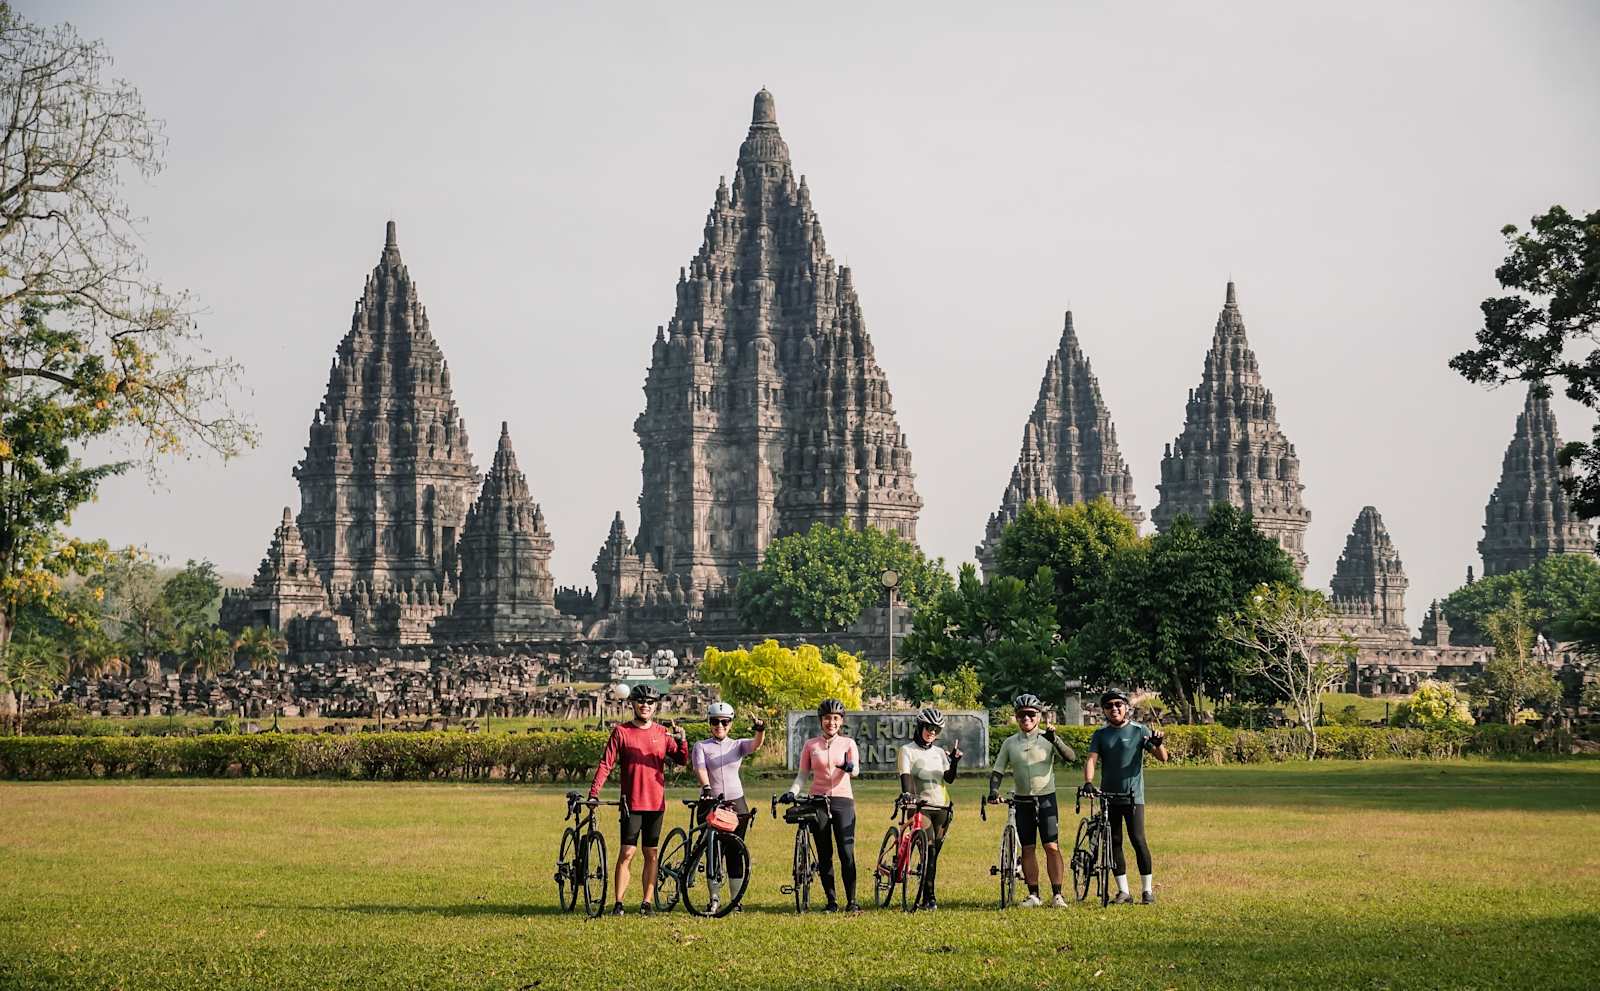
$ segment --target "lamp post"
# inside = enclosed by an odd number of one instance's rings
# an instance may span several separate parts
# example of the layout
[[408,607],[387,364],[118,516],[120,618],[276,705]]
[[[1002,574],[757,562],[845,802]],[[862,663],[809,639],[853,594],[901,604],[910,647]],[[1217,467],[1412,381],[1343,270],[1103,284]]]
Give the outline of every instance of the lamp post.
[[880,582],[888,594],[888,607],[886,619],[887,638],[888,678],[889,697],[893,699],[895,690],[894,679],[894,636],[896,591],[901,577],[895,569],[885,569],[880,576]]

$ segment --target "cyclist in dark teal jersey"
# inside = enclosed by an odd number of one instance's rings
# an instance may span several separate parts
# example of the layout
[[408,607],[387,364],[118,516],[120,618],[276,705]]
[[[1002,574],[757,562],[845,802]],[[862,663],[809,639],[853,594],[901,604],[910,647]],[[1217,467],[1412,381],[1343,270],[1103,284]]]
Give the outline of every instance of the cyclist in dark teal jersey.
[[1113,861],[1119,890],[1112,902],[1120,904],[1132,903],[1122,840],[1125,824],[1141,872],[1142,904],[1155,903],[1151,855],[1145,835],[1145,800],[1142,774],[1144,755],[1147,751],[1163,763],[1169,759],[1163,732],[1132,721],[1129,700],[1123,692],[1112,690],[1102,695],[1101,704],[1106,724],[1092,734],[1084,772],[1085,785],[1093,785],[1096,768],[1101,770],[1101,790],[1108,793],[1132,791],[1132,801],[1108,802],[1107,807],[1111,824]]

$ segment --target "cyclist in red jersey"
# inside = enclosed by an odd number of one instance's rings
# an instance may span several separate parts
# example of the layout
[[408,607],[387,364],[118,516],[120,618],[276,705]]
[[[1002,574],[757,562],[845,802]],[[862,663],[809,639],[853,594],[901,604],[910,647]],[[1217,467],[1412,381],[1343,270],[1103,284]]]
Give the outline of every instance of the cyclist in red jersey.
[[624,913],[623,900],[630,882],[630,866],[638,846],[644,846],[642,914],[652,914],[653,885],[649,881],[656,877],[658,852],[664,810],[664,771],[668,759],[684,766],[689,760],[689,751],[681,728],[667,729],[653,720],[660,693],[648,685],[635,685],[628,697],[635,713],[631,721],[614,726],[591,785],[589,798],[596,799],[613,767],[620,761],[621,807],[621,843],[615,863],[615,903],[611,914],[620,916]]

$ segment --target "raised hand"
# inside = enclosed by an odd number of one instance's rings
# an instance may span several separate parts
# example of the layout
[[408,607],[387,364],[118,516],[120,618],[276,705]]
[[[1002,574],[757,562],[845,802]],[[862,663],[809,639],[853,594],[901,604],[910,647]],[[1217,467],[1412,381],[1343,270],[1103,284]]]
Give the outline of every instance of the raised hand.
[[948,756],[953,760],[958,760],[964,755],[958,740],[951,749],[947,750]]

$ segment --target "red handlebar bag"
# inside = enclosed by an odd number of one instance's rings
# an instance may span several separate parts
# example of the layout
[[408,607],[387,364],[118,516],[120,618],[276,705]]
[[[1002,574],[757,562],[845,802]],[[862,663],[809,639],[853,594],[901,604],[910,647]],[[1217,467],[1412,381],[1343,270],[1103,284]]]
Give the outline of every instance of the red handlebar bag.
[[711,811],[707,817],[707,824],[712,828],[724,832],[735,832],[738,825],[738,816],[733,810],[725,807],[717,807]]

